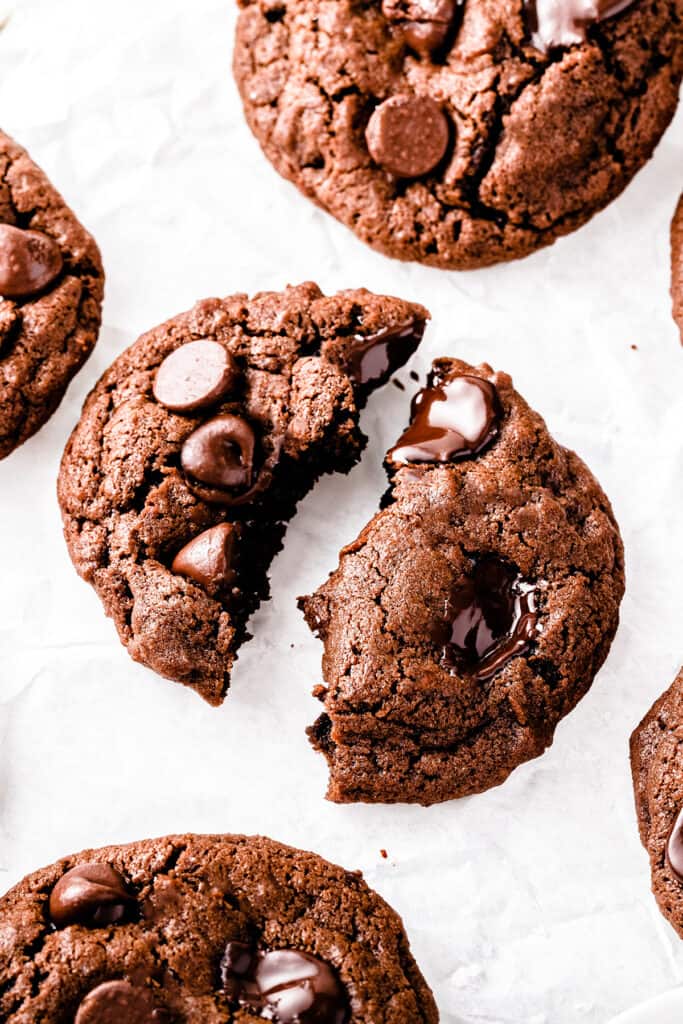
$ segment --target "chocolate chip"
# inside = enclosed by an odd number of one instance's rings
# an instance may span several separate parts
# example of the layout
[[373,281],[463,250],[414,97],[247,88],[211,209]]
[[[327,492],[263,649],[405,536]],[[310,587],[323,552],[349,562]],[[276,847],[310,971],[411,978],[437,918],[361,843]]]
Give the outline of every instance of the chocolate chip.
[[4,224],[0,226],[0,295],[5,298],[16,299],[26,298],[43,290],[59,276],[63,266],[61,251],[57,243],[50,237],[38,231],[21,229],[11,225]]
[[349,359],[349,375],[356,384],[378,386],[386,382],[392,374],[406,362],[415,351],[423,337],[425,326],[425,320],[411,320],[402,324],[382,330],[370,335],[356,337]]
[[556,47],[567,47],[585,41],[588,27],[592,24],[615,16],[634,4],[637,0],[525,0],[528,27],[534,46],[544,52]]
[[119,922],[133,909],[136,901],[128,889],[125,881],[121,874],[106,863],[86,863],[77,866],[66,872],[51,891],[48,907],[52,923],[58,928],[76,924],[99,927]]
[[267,1020],[274,1020],[281,1024],[346,1024],[350,1017],[347,997],[337,975],[329,965],[311,954],[295,950],[285,949],[268,952],[258,952],[248,945],[240,942],[230,942],[227,947],[221,965],[221,976],[224,989],[230,1001]]
[[668,838],[666,850],[666,859],[669,866],[676,877],[679,881],[683,882],[683,808],[678,815]]
[[460,375],[439,383],[432,375],[427,387],[416,395],[411,408],[411,424],[387,456],[389,463],[404,464],[422,462],[451,462],[478,454],[498,435],[502,411],[496,389],[490,382],[474,376]]
[[208,340],[197,340],[185,344],[176,349],[163,361],[157,372],[153,389],[156,399],[167,408],[177,413],[190,413],[219,402],[234,387],[238,374],[235,361],[225,347],[217,342]]
[[81,1003],[77,1011],[74,1024],[167,1024],[169,1017],[165,1010],[158,1008],[149,990],[122,980],[104,982],[87,994]]
[[384,169],[400,178],[418,178],[431,172],[443,159],[449,146],[450,134],[449,121],[440,106],[429,97],[413,95],[399,95],[386,100],[374,110],[366,130],[366,140],[370,154],[375,162]]
[[250,425],[240,416],[226,414],[214,418],[201,426],[187,438],[181,452],[181,462],[183,470],[196,481],[211,488],[223,490],[235,489],[242,490],[248,489],[252,481],[254,465],[255,435]]
[[397,25],[402,32],[408,46],[420,56],[430,59],[443,48],[454,26],[456,15],[461,7],[463,0],[382,0],[382,11],[387,20]]
[[234,524],[223,523],[202,533],[187,544],[176,556],[172,564],[172,572],[188,577],[198,583],[210,593],[228,589],[234,583],[235,575],[233,566],[235,551],[237,529]]
[[503,560],[494,556],[487,556],[476,563],[472,576],[453,591],[448,604],[444,637],[437,625],[435,636],[445,640],[442,653],[445,666],[471,672],[480,680],[488,680],[511,659],[527,650],[534,638],[537,627],[536,594],[534,586],[523,581],[515,568]]

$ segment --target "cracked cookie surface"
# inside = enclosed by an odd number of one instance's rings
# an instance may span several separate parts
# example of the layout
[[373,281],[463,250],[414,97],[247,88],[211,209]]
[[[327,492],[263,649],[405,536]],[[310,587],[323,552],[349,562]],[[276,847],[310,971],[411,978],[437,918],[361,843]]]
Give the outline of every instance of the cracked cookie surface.
[[673,302],[673,315],[681,335],[681,340],[683,344],[683,195],[681,195],[671,226],[671,294]]
[[662,913],[683,939],[683,794],[683,668],[670,688],[658,699],[631,736],[630,747],[632,773],[639,830],[643,845],[649,854],[653,892]]
[[609,649],[617,627],[624,582],[622,542],[608,499],[582,460],[553,440],[540,416],[514,391],[510,377],[485,365],[474,368],[458,360],[436,360],[429,386],[414,399],[411,426],[386,458],[391,483],[380,512],[341,554],[338,568],[316,592],[300,601],[309,626],[324,640],[323,685],[315,690],[326,710],[309,732],[313,745],[326,756],[330,768],[329,799],[339,802],[413,802],[429,804],[486,790],[503,782],[516,766],[540,754],[551,744],[556,726],[588,690]]
[[[400,918],[361,878],[312,855],[260,837],[184,835],[83,852],[30,875],[0,899],[0,1015],[7,1024],[64,1024],[124,1020],[129,1024],[246,1024],[266,1019],[291,1024],[434,1024],[439,1018],[432,996],[412,956]],[[261,977],[260,991],[249,969],[249,957],[267,964],[272,994]]]
[[[468,0],[464,3],[403,0],[240,0],[241,5],[233,68],[250,127],[277,171],[374,247],[387,255],[453,269],[473,268],[523,256],[580,226],[618,195],[648,158],[675,111],[683,63],[683,0],[638,0],[617,15],[588,26],[580,42],[539,49],[522,0]],[[404,20],[423,8],[446,10],[446,23],[431,22],[437,50],[431,54],[423,23]],[[415,103],[412,134],[395,104]],[[442,139],[447,124],[450,141]]]
[[207,701],[218,705],[225,696],[236,651],[247,636],[246,621],[268,592],[267,570],[298,502],[324,471],[347,471],[359,459],[365,440],[358,426],[359,410],[368,394],[409,358],[420,340],[429,314],[421,306],[357,289],[326,298],[313,283],[281,292],[207,300],[143,336],[116,360],[89,395],[61,463],[58,491],[69,552],[79,574],[93,585],[132,657],[163,675],[192,687]]
[[94,348],[100,328],[104,278],[99,249],[42,171],[33,162],[25,150],[0,131],[0,458],[4,458],[42,427],[59,405],[68,385]]

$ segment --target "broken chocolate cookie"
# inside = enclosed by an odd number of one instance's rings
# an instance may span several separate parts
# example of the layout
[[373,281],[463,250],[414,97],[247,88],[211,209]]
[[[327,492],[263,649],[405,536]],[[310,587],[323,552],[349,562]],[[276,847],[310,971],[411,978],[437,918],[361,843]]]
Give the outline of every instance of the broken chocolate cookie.
[[428,804],[483,791],[504,781],[516,766],[542,753],[551,743],[556,726],[586,692],[609,650],[617,626],[624,585],[623,544],[607,497],[578,456],[554,442],[540,416],[529,408],[505,374],[452,359],[436,360],[427,386],[413,399],[411,423],[386,457],[390,488],[379,513],[341,554],[337,571],[301,604],[310,627],[324,641],[323,684],[316,691],[326,710],[309,733],[314,746],[325,754],[330,768],[329,799],[339,802],[412,802]]
[[58,489],[68,547],[78,573],[94,586],[131,656],[159,673],[192,687],[212,705],[223,701],[239,646],[247,637],[247,619],[268,592],[267,572],[298,501],[325,471],[347,471],[359,459],[365,440],[358,427],[359,411],[367,396],[411,356],[421,339],[428,315],[421,306],[357,289],[326,298],[314,284],[307,284],[278,293],[210,299],[145,335],[116,360],[91,393],[62,460]]

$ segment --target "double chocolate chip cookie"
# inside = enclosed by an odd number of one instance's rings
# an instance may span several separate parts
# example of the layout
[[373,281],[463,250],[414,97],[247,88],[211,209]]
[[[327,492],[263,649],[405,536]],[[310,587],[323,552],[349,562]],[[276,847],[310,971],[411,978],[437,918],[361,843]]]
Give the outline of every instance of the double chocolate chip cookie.
[[630,749],[636,808],[641,839],[650,859],[653,892],[662,913],[683,939],[683,668],[671,686],[653,706],[631,736]]
[[401,919],[366,885],[359,873],[349,873],[313,855],[262,838],[184,835],[85,852],[30,875],[0,900],[0,1017],[5,1024],[36,1022],[87,1024],[221,1024],[269,1021],[273,1024],[436,1024],[438,1016],[432,995],[412,957]]
[[341,554],[338,569],[302,606],[311,629],[324,640],[323,685],[315,691],[326,709],[310,732],[313,745],[327,757],[331,773],[328,798],[337,801],[433,803],[482,791],[503,782],[514,768],[548,748],[557,725],[587,691],[612,645],[624,586],[623,545],[608,499],[579,456],[554,442],[540,416],[529,408],[506,375],[451,359],[436,360],[428,384],[413,400],[411,424],[385,458],[391,485],[379,513]]
[[421,306],[357,289],[326,298],[313,283],[284,291],[201,301],[194,309],[145,334],[112,365],[91,393],[63,457],[58,489],[68,547],[78,573],[94,586],[131,656],[165,676],[192,687],[211,704],[219,704],[225,696],[236,651],[247,636],[246,621],[268,591],[267,571],[298,501],[324,471],[347,471],[358,459],[366,441],[358,427],[359,411],[368,394],[409,358],[421,339],[428,315]]
[[0,131],[0,458],[4,458],[31,436],[47,421],[60,403],[68,384],[94,348],[100,327],[104,276],[98,248],[41,170],[33,162],[26,152]]
[[683,62],[683,0],[311,0],[237,0],[241,6],[233,69],[250,127],[276,170],[372,246],[390,256],[455,269],[478,267],[525,255],[580,226],[618,195],[649,157],[676,109]]
[[683,342],[683,194],[679,201],[671,226],[671,292],[673,303],[673,313],[674,319],[680,330],[682,344]]

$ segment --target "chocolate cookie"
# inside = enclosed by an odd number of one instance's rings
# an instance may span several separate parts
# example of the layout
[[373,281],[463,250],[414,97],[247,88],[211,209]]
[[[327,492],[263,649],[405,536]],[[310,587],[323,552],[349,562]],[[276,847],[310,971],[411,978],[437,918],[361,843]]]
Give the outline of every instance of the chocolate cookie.
[[47,421],[59,404],[71,379],[85,362],[95,344],[101,322],[104,276],[98,248],[53,186],[21,147],[0,131],[0,458],[4,458],[31,436]]
[[409,358],[421,339],[428,314],[421,306],[357,289],[327,298],[311,283],[282,292],[212,299],[144,335],[111,366],[91,393],[63,457],[58,490],[68,548],[79,574],[94,586],[132,657],[165,676],[191,686],[212,705],[225,697],[236,652],[247,636],[246,621],[268,591],[267,571],[298,501],[324,471],[349,471],[366,442],[358,427],[358,412],[368,394]]
[[683,0],[379,0],[362,3],[351,0],[238,0],[241,7],[234,57],[234,71],[250,127],[275,168],[303,192],[353,230],[364,241],[387,255],[453,269],[479,267],[525,255],[580,226],[618,195],[648,158],[675,111],[683,64]]
[[433,997],[413,959],[400,918],[365,883],[359,873],[346,872],[316,856],[261,838],[185,835],[84,852],[30,875],[0,900],[3,940],[0,946],[0,1018],[7,1024],[38,1022],[86,1024],[223,1024],[269,1020],[275,1024],[434,1024],[439,1020]]
[[683,668],[670,688],[659,698],[631,736],[630,749],[636,808],[641,839],[650,857],[653,892],[663,914],[683,939],[683,761],[681,745],[683,741]]
[[681,340],[683,344],[683,195],[681,195],[671,226],[671,267],[672,271],[671,282],[671,293],[673,301],[673,315],[681,334]]
[[411,424],[386,457],[390,486],[381,511],[341,554],[338,568],[316,593],[300,601],[309,625],[324,641],[323,673],[326,684],[315,691],[326,709],[310,732],[312,744],[326,755],[332,773],[327,798],[336,801],[433,803],[482,791],[503,782],[516,766],[542,753],[551,744],[556,726],[587,691],[612,645],[624,586],[623,546],[609,502],[593,476],[576,454],[557,445],[542,420],[513,389],[511,378],[484,365],[475,368],[455,359],[436,360],[427,386],[413,399]]

